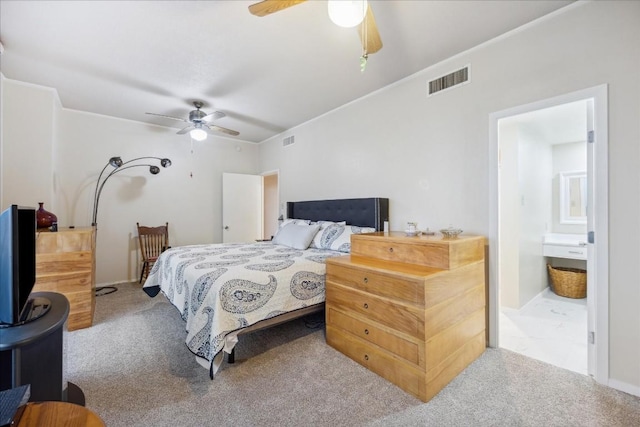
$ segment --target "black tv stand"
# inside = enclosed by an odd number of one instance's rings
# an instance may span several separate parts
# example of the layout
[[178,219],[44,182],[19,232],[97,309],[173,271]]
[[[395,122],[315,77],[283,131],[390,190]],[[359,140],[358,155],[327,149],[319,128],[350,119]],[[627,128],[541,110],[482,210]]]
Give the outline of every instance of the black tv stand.
[[32,293],[35,308],[29,311],[34,313],[33,317],[23,323],[0,329],[0,391],[28,384],[32,385],[30,401],[67,401],[84,405],[84,395],[79,387],[64,380],[64,355],[63,334],[69,312],[69,303],[64,295],[51,292]]
[[22,312],[20,317],[20,321],[16,324],[10,325],[12,327],[19,326],[24,324],[38,319],[44,315],[49,311],[51,307],[51,303],[48,298],[40,297],[35,297],[33,298],[29,298]]

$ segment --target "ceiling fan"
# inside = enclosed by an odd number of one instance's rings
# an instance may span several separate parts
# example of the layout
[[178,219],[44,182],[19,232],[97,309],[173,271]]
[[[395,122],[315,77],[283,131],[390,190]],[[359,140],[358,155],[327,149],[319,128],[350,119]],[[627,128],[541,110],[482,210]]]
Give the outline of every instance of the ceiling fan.
[[199,101],[194,101],[193,104],[196,109],[189,112],[188,119],[165,115],[147,112],[146,114],[162,117],[189,123],[189,126],[186,127],[177,132],[177,134],[184,134],[189,133],[194,140],[201,141],[207,138],[207,134],[213,134],[212,131],[216,131],[235,136],[239,135],[239,132],[234,130],[229,129],[210,123],[211,121],[219,119],[226,116],[226,114],[220,111],[215,111],[209,114],[207,114],[200,109],[203,107],[203,102]]
[[[338,25],[348,27],[358,26],[358,31],[362,43],[363,53],[361,60],[363,70],[368,55],[378,52],[382,47],[382,43],[371,8],[366,0],[348,1],[350,0],[328,0],[328,9],[331,20]],[[271,14],[306,1],[307,0],[264,0],[249,6],[249,10],[251,14],[261,17]]]

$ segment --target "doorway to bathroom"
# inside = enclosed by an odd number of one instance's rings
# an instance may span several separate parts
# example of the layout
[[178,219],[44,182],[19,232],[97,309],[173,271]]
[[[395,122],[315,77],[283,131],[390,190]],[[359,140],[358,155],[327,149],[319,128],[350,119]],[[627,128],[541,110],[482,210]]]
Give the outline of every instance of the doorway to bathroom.
[[[494,113],[490,116],[491,168],[490,281],[490,346],[505,348],[560,367],[593,376],[601,383],[608,377],[608,334],[607,185],[606,85]],[[554,292],[550,286],[547,264],[559,269],[569,268],[586,270],[586,297],[573,293]]]

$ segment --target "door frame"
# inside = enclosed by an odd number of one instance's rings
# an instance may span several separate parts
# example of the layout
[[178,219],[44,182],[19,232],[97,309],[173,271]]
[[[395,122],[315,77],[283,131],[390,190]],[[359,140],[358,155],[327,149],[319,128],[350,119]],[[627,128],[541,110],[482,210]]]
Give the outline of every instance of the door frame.
[[[276,207],[276,220],[281,215],[280,196],[280,172],[278,168],[274,170],[266,171],[259,174],[264,177],[269,176],[277,176],[277,186],[274,204]],[[266,211],[269,204],[266,195],[263,195],[263,207],[262,205],[263,213],[263,217],[267,217],[267,213]],[[264,234],[267,228],[263,225],[263,232]],[[266,234],[264,237],[267,238]],[[264,187],[263,190],[264,193]]]
[[588,274],[588,280],[593,278],[593,283],[588,289],[590,296],[587,301],[588,309],[588,331],[595,333],[595,342],[588,344],[589,360],[589,369],[598,383],[608,385],[609,373],[609,285],[608,232],[608,106],[607,102],[608,86],[605,84],[492,113],[489,116],[489,281],[489,347],[499,347],[499,220],[499,146],[498,121],[504,118],[581,100],[593,100],[594,112],[593,122],[595,133],[592,159],[587,168],[594,184],[589,190],[593,195],[593,207],[588,213],[592,218],[593,230],[596,242],[588,244],[588,270],[592,270],[592,274]]

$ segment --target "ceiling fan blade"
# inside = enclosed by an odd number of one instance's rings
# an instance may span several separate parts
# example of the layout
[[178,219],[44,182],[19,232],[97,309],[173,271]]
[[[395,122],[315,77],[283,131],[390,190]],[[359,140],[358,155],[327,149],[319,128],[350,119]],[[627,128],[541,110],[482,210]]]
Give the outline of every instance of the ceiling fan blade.
[[209,129],[228,134],[229,135],[235,136],[239,135],[239,132],[234,130],[228,129],[220,126],[209,124],[208,124],[204,126],[204,127]]
[[250,4],[249,9],[250,13],[256,16],[262,17],[279,11],[306,1],[307,0],[265,0],[251,5]]
[[370,5],[368,5],[366,15],[363,23],[359,26],[358,30],[363,47],[367,54],[372,54],[378,52],[382,47],[382,42],[380,37],[372,10]]
[[191,131],[191,130],[196,129],[196,127],[192,125],[191,125],[184,128],[177,132],[177,134],[181,134],[179,135],[185,134]]
[[211,113],[201,118],[203,119],[200,120],[207,121],[211,121],[219,119],[226,116],[226,114],[220,111],[215,111]]
[[183,118],[180,118],[172,116],[165,115],[161,114],[153,113],[146,112],[145,114],[152,115],[160,117],[167,118],[184,122],[188,122],[189,121]]

